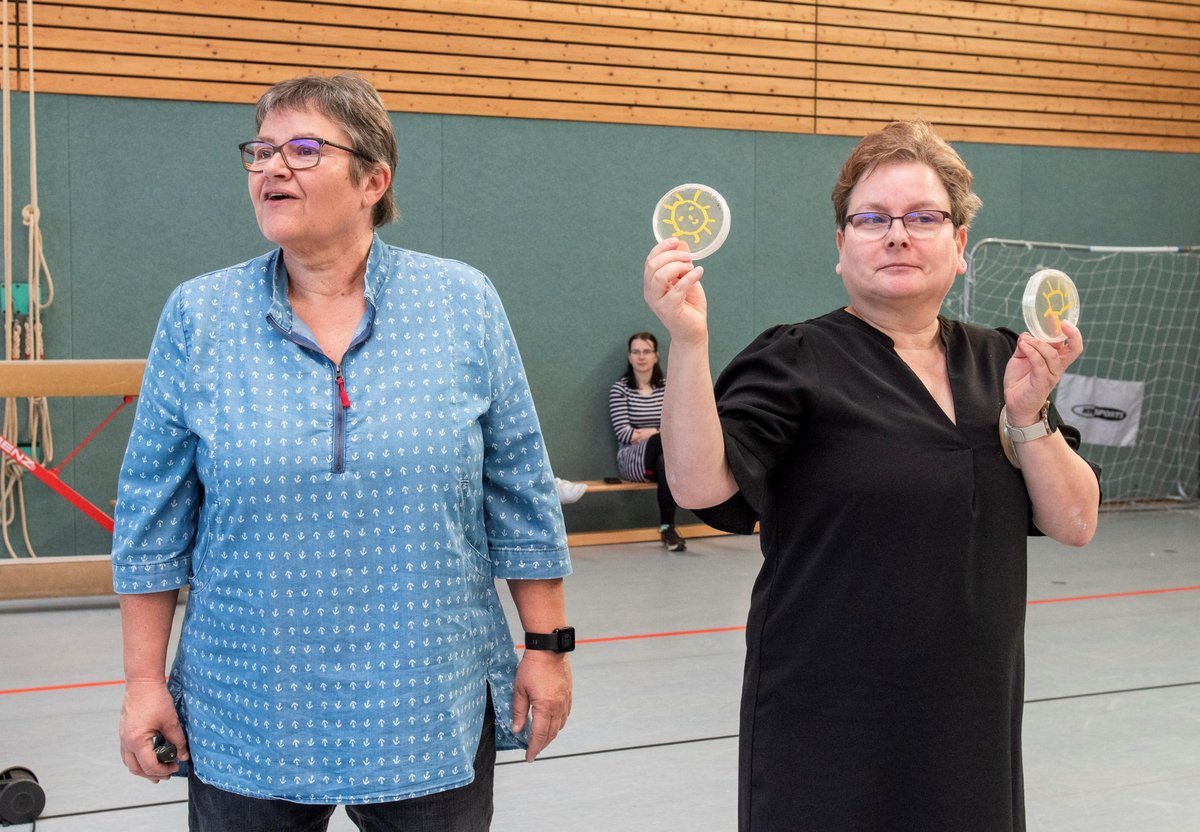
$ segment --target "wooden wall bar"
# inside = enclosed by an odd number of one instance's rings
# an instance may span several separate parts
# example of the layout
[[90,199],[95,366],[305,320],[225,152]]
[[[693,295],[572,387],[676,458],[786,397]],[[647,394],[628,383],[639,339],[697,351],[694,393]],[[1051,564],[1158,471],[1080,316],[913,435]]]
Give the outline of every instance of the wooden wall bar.
[[[353,69],[370,78],[394,111],[706,127],[855,136],[894,118],[925,117],[950,139],[1023,144],[1200,152],[1200,3],[1123,0],[814,0],[805,3],[776,0],[327,0],[60,0],[34,3],[36,84],[38,92],[252,103],[267,84],[295,74]],[[25,4],[13,2],[10,13],[22,24],[11,30],[12,45],[23,45]],[[26,73],[17,71],[13,88],[26,89]]]

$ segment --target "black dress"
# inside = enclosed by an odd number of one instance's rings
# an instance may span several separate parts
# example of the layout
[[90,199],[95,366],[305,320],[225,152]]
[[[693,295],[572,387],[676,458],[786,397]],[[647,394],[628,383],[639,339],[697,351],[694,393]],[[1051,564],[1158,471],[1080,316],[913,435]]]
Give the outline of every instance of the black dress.
[[[883,333],[842,310],[810,321],[767,331],[731,362],[718,381],[717,392],[727,456],[741,491],[723,505],[696,512],[714,527],[747,533],[759,519],[764,562],[754,587],[748,623],[740,741],[739,828],[744,832],[1011,832],[1024,829],[1021,735],[1027,537],[1032,510],[1022,476],[1004,458],[997,432],[1004,370],[1014,350],[1015,334],[940,319],[957,422],[951,422]],[[1064,428],[1068,441],[1078,447],[1078,433]]]

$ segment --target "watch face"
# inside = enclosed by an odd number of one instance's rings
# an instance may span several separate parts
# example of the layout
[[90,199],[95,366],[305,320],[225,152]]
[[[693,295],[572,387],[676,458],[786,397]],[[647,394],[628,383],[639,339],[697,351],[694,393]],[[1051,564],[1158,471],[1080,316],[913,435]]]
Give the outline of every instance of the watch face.
[[558,630],[559,642],[559,648],[558,652],[572,652],[575,648],[575,631],[573,627]]

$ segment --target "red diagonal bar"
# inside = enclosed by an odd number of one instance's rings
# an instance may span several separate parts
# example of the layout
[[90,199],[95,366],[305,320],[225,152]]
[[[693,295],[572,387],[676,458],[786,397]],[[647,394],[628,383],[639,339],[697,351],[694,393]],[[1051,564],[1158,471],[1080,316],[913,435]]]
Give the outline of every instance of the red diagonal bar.
[[83,449],[86,445],[92,441],[107,424],[127,405],[136,397],[127,395],[123,399],[122,403],[117,406],[82,442],[64,458],[60,464],[53,469],[49,469],[55,474],[58,475],[69,461]]
[[28,471],[72,504],[82,512],[100,525],[111,534],[114,528],[113,519],[64,482],[53,472],[45,468],[14,445],[6,437],[0,436],[0,449]]

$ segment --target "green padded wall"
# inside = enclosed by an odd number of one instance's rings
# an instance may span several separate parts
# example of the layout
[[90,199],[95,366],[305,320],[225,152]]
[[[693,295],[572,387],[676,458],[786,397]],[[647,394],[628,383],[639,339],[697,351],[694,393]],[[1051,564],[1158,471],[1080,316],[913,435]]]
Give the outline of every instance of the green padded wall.
[[[836,174],[854,139],[676,128],[396,114],[401,161],[395,179],[402,220],[381,233],[388,242],[467,261],[489,274],[500,291],[521,347],[556,472],[571,479],[596,478],[615,473],[613,440],[606,411],[606,389],[624,369],[625,338],[636,329],[662,331],[640,298],[641,263],[651,243],[650,218],[656,199],[670,187],[697,180],[722,191],[732,210],[732,231],[722,251],[705,261],[715,370],[768,325],[812,317],[846,302],[833,268],[836,255],[829,194]],[[46,252],[56,280],[56,304],[45,314],[48,358],[140,357],[146,353],[161,305],[172,287],[191,276],[254,256],[269,247],[256,228],[235,144],[253,135],[253,107],[42,94],[38,99],[40,196]],[[970,235],[1113,245],[1200,243],[1200,155],[959,144],[985,204]],[[25,486],[35,547],[44,555],[108,552],[106,534],[34,480]],[[131,413],[128,407],[96,441],[66,467],[63,478],[108,510]],[[592,495],[565,510],[572,530],[652,524],[656,517],[651,494]],[[60,459],[117,404],[109,399],[54,400],[55,455]],[[13,97],[16,211],[27,201],[26,97]],[[14,270],[23,281],[26,248],[18,212]]]

